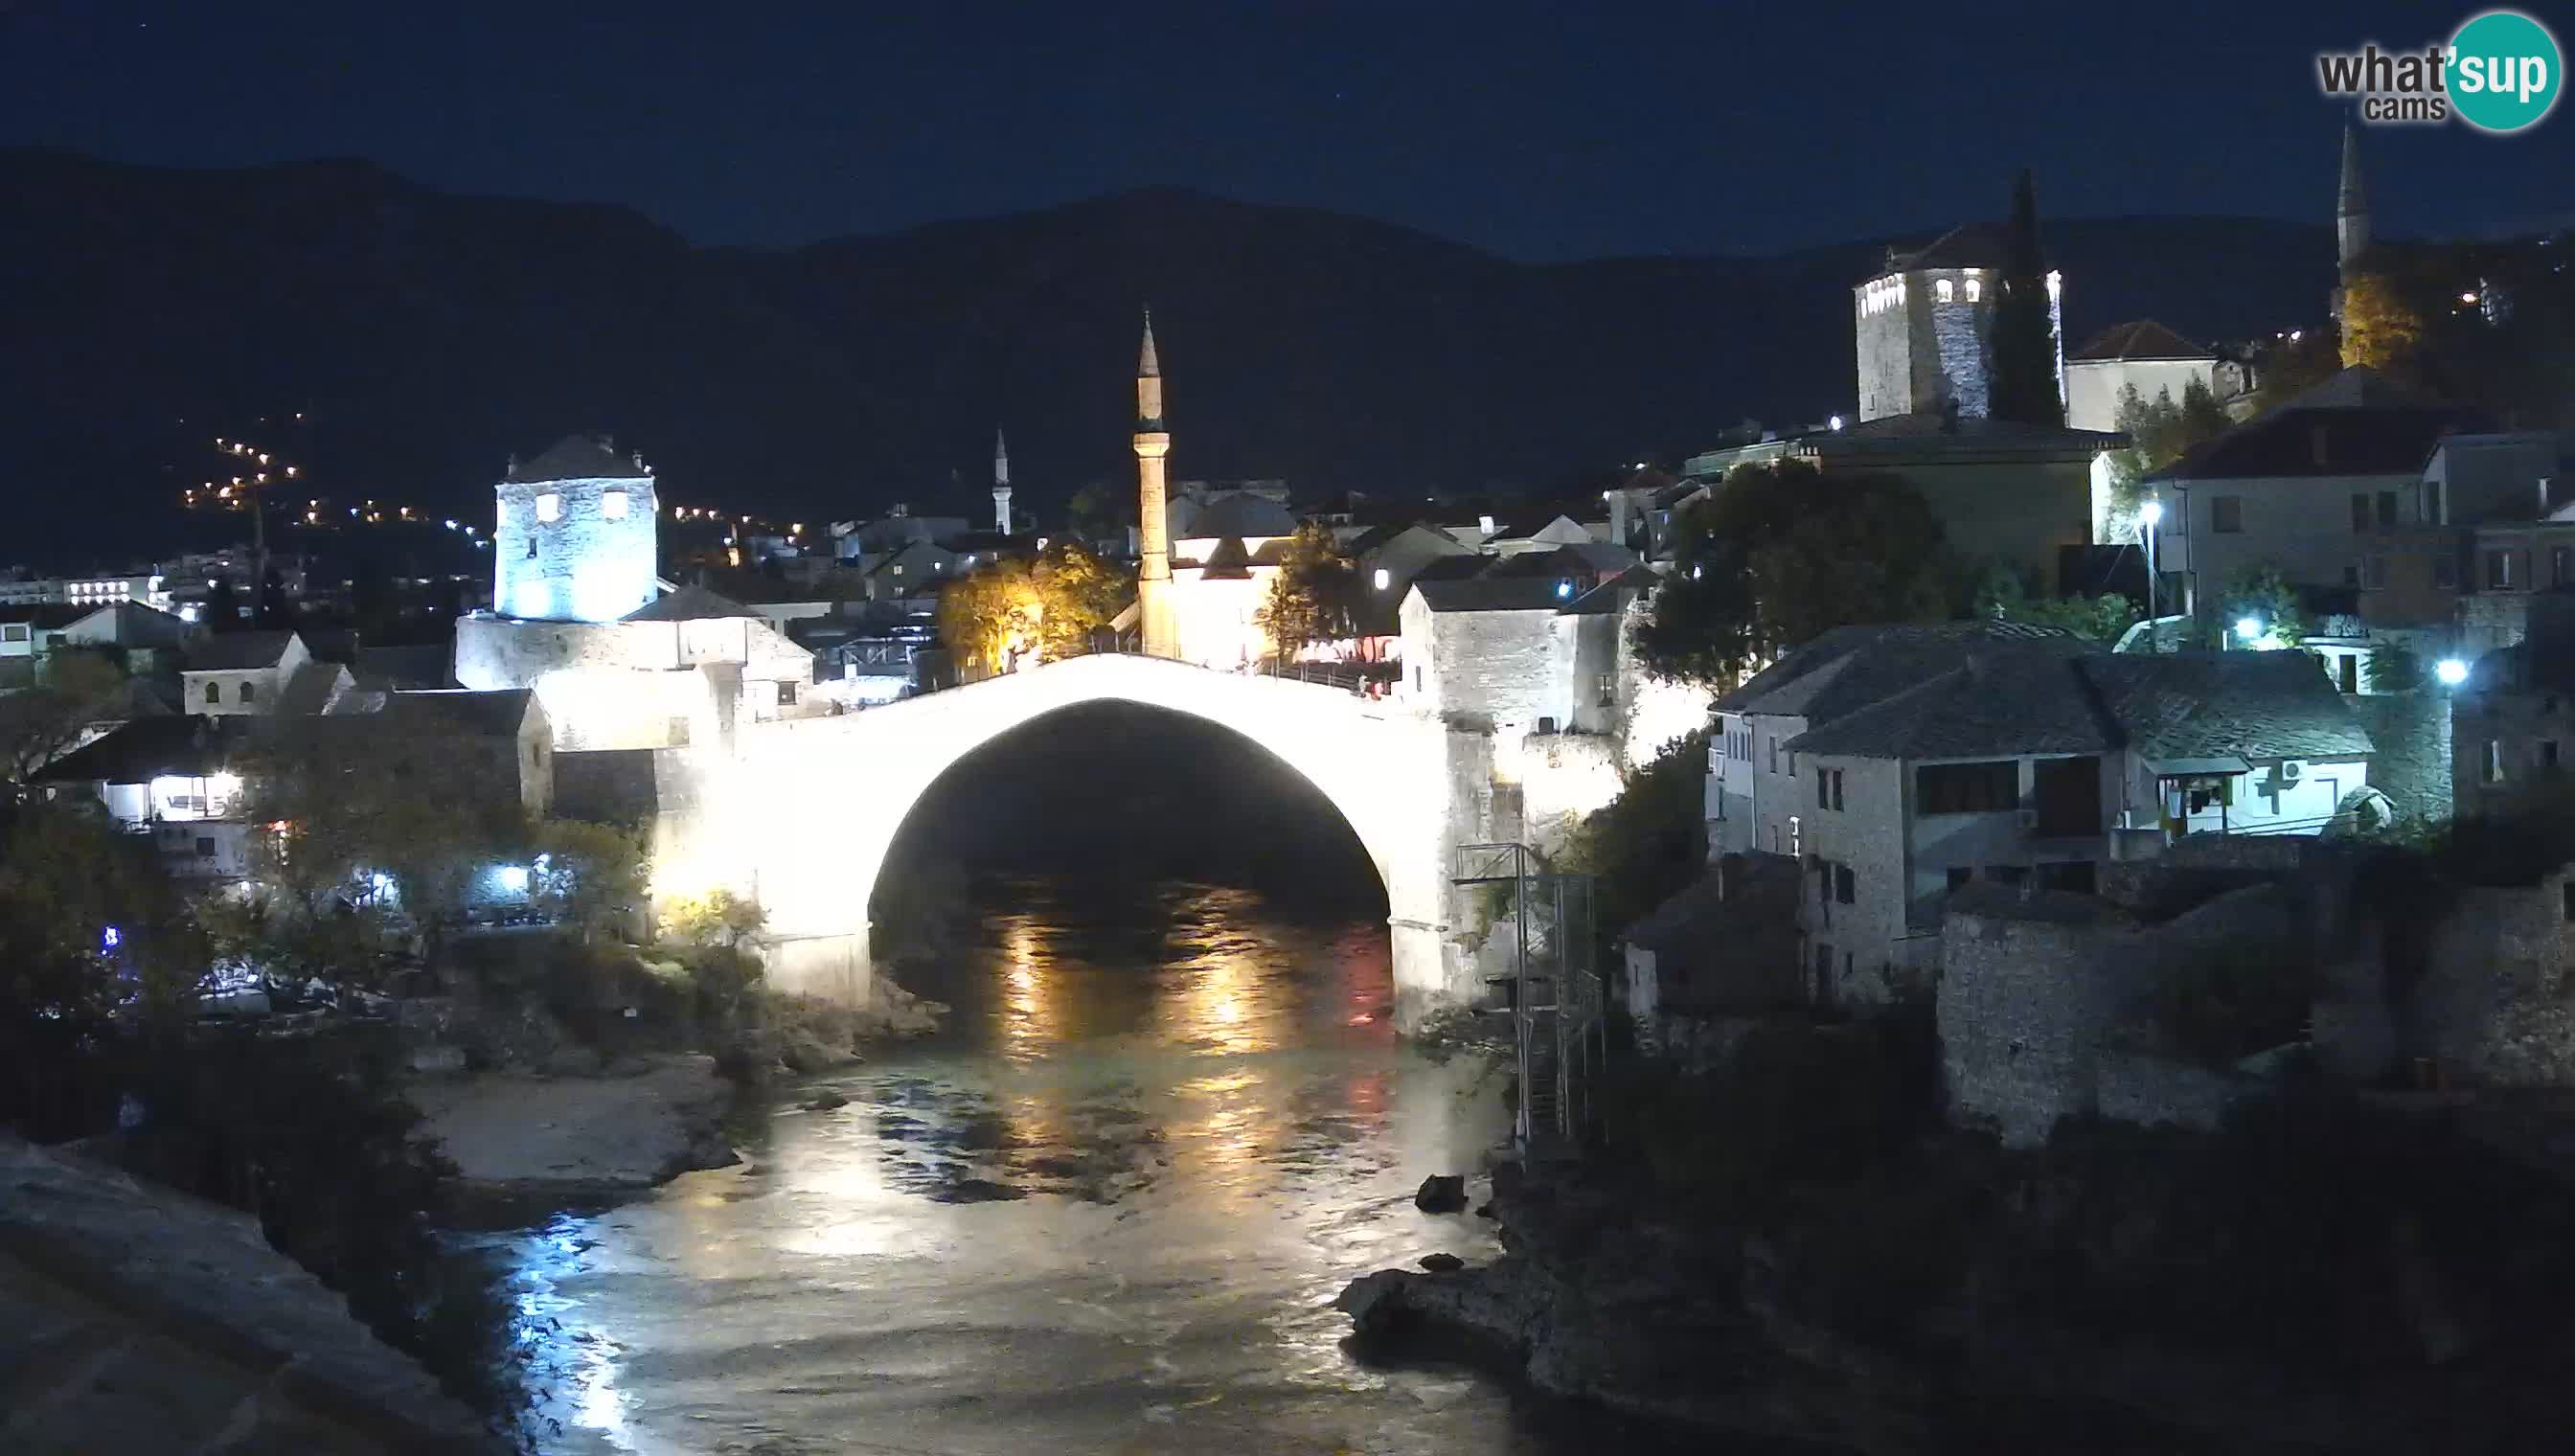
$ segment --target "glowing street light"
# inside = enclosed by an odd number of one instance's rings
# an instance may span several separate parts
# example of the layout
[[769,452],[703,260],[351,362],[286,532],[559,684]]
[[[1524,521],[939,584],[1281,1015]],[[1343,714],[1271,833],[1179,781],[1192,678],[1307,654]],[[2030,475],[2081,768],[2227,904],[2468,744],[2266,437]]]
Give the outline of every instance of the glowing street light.
[[2455,688],[2463,685],[2468,676],[2468,665],[2458,658],[2446,658],[2439,661],[2435,668],[2435,678],[2444,687]]
[[2238,619],[2234,625],[2235,633],[2238,639],[2248,644],[2255,642],[2262,636],[2262,623],[2256,618],[2247,616]]

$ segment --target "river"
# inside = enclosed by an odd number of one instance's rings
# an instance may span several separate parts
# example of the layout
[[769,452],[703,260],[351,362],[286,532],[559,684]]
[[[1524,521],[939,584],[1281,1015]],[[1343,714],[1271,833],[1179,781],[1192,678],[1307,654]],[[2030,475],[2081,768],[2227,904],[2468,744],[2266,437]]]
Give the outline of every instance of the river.
[[[1471,1056],[1435,1063],[1393,1037],[1387,938],[1381,919],[1293,910],[1252,892],[1183,882],[985,881],[976,928],[914,988],[956,1007],[945,1033],[805,1085],[743,1132],[744,1166],[688,1175],[615,1211],[459,1241],[456,1259],[499,1291],[503,1383],[524,1389],[536,1448],[551,1451],[807,1453],[1132,1451],[1536,1453],[1599,1449],[1602,1419],[1569,1415],[1462,1368],[1368,1368],[1342,1348],[1348,1323],[1328,1302],[1350,1277],[1443,1250],[1477,1261],[1499,1252],[1488,1220],[1419,1213],[1410,1197],[1425,1173],[1474,1170],[1507,1133],[1499,1080]],[[850,1100],[828,1111],[797,1108],[827,1086]]]

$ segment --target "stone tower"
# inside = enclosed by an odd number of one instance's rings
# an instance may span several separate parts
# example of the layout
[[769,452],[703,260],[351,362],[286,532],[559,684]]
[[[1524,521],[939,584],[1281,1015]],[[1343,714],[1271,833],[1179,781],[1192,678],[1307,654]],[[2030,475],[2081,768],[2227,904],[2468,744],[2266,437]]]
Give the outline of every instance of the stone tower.
[[[2009,252],[2005,229],[1976,223],[1957,228],[1917,251],[1901,254],[1890,248],[1879,271],[1853,289],[1858,420],[1941,412],[1951,403],[1964,418],[1986,418],[1990,407],[1992,326]],[[2052,270],[2046,274],[2051,328],[2062,393],[2061,276]]]
[[1142,652],[1148,657],[1173,658],[1178,657],[1177,626],[1172,602],[1166,471],[1170,439],[1165,423],[1162,379],[1149,308],[1146,312],[1137,377],[1138,417],[1133,438],[1140,471],[1140,518],[1139,611]]
[[2369,209],[2358,150],[2356,125],[2345,124],[2336,219],[2338,254],[2338,280],[2330,313],[2339,323],[2343,308],[2343,300],[2358,265],[2370,249],[2371,237]]
[[1002,431],[997,431],[992,494],[996,513],[996,531],[1003,535],[1010,535],[1013,529],[1011,510],[1012,491],[1006,441]]
[[570,436],[525,465],[514,462],[496,489],[498,515],[494,538],[494,607],[499,614],[515,619],[601,623],[618,620],[655,600],[659,508],[652,473],[637,453],[620,457],[606,437]]

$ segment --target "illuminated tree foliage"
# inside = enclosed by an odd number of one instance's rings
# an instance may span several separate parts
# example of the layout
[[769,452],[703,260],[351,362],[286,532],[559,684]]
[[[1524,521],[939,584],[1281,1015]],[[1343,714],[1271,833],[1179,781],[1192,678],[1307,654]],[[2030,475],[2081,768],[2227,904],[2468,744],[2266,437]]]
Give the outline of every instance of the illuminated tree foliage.
[[2160,389],[2153,401],[2144,400],[2133,384],[2122,387],[2114,428],[2130,438],[2130,447],[2111,454],[2113,541],[2127,538],[2142,494],[2141,481],[2225,432],[2232,424],[2207,385],[2195,377],[2187,383],[2181,401],[2175,402],[2168,389]]
[[1676,525],[1674,567],[1657,591],[1636,642],[1645,668],[1661,677],[1726,687],[1762,663],[1830,628],[1859,623],[1936,620],[1948,614],[1950,565],[1940,523],[1911,485],[1890,477],[1832,478],[1794,461],[1736,467],[1707,499],[1690,506]]
[[936,616],[941,638],[960,663],[990,675],[1008,671],[1018,662],[1058,660],[1090,652],[1093,632],[1109,625],[1135,595],[1133,577],[1074,542],[1057,542],[1033,561],[1008,557],[944,586]]
[[2054,598],[2032,595],[2018,572],[2004,566],[1987,572],[1972,610],[1977,617],[2066,631],[2095,642],[2113,644],[2141,616],[2137,604],[2119,593]]
[[2341,361],[2345,367],[2365,367],[2393,375],[2410,375],[2426,329],[2421,315],[2402,297],[2394,279],[2387,274],[2365,273],[2353,276],[2344,293],[2341,327]]
[[1286,543],[1281,568],[1256,615],[1256,622],[1269,637],[1280,661],[1292,660],[1309,645],[1347,640],[1354,635],[1358,575],[1352,562],[1340,553],[1327,528],[1306,522]]
[[31,688],[0,695],[0,782],[21,784],[47,763],[78,745],[94,725],[106,719],[123,717],[122,706],[128,689],[124,675],[106,658],[90,652],[58,649],[45,660],[43,676]]

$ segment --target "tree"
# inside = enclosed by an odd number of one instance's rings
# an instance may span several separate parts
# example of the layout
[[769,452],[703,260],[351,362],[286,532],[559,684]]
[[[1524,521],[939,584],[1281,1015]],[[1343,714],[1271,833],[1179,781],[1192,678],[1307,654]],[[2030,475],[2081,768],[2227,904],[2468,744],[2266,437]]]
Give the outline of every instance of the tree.
[[1706,866],[1704,787],[1708,733],[1704,729],[1668,743],[1661,753],[1627,773],[1617,796],[1579,822],[1556,858],[1556,869],[1595,875],[1595,927],[1604,938],[1613,936],[1701,874]]
[[2414,691],[2425,686],[2426,679],[2419,655],[2401,644],[2382,642],[2373,646],[2363,665],[2362,677],[2369,690],[2377,694],[2390,694]]
[[2425,327],[2422,317],[2401,295],[2396,280],[2385,273],[2354,274],[2345,288],[2341,321],[2340,356],[2344,367],[2366,367],[2400,378],[2414,374],[2415,356],[2423,342]]
[[664,936],[692,946],[738,948],[766,926],[766,910],[757,902],[723,887],[673,898],[664,907],[661,929]]
[[531,900],[560,920],[579,925],[586,933],[613,930],[636,908],[650,900],[649,866],[640,835],[618,826],[571,819],[548,819],[535,826]]
[[2076,595],[2060,598],[2032,597],[2019,573],[2004,566],[1989,571],[1972,609],[1976,617],[2062,630],[2091,641],[2113,645],[2140,616],[2137,605],[2122,594]]
[[239,630],[242,625],[238,595],[229,578],[219,577],[210,584],[204,602],[204,622],[209,632],[227,633]]
[[2044,257],[2039,240],[2031,175],[2024,169],[2015,183],[2005,262],[1991,328],[1992,375],[1988,413],[1995,420],[2059,427],[2065,422],[2058,385],[2055,328]]
[[941,589],[936,617],[940,637],[962,667],[974,667],[989,675],[1009,671],[1016,658],[1039,644],[1043,619],[1043,605],[1028,561],[1006,557],[968,575],[951,579]]
[[2337,333],[2328,329],[2301,330],[2298,338],[2277,342],[2256,360],[2257,384],[2251,401],[2254,414],[2268,413],[2300,393],[2330,378],[2342,368]]
[[123,673],[103,656],[92,652],[57,648],[44,662],[44,671],[34,686],[0,697],[0,782],[21,786],[50,761],[77,747],[100,721],[117,716],[128,689]]
[[1340,551],[1326,527],[1311,522],[1300,525],[1285,546],[1281,567],[1256,614],[1257,623],[1273,642],[1278,661],[1292,660],[1310,644],[1348,640],[1355,633],[1356,568]]
[[1040,556],[1030,574],[1039,602],[1038,643],[1045,661],[1057,661],[1091,652],[1094,632],[1110,626],[1136,595],[1134,572],[1106,561],[1078,542],[1053,542]]
[[1687,508],[1675,526],[1674,567],[1657,590],[1635,643],[1646,670],[1662,677],[1720,687],[1820,632],[1851,623],[1929,619],[1946,615],[1948,562],[1939,521],[1911,486],[1892,477],[1830,478],[1799,462],[1737,466],[1708,498]]
[[1121,536],[1128,525],[1135,524],[1139,507],[1135,486],[1094,481],[1078,490],[1067,506],[1068,532],[1084,543],[1096,543]]
[[2246,569],[2230,582],[2219,598],[2218,646],[2247,646],[2240,625],[2249,621],[2257,626],[2252,641],[2293,648],[2303,642],[2306,626],[2297,595],[2276,566],[2261,564]]

